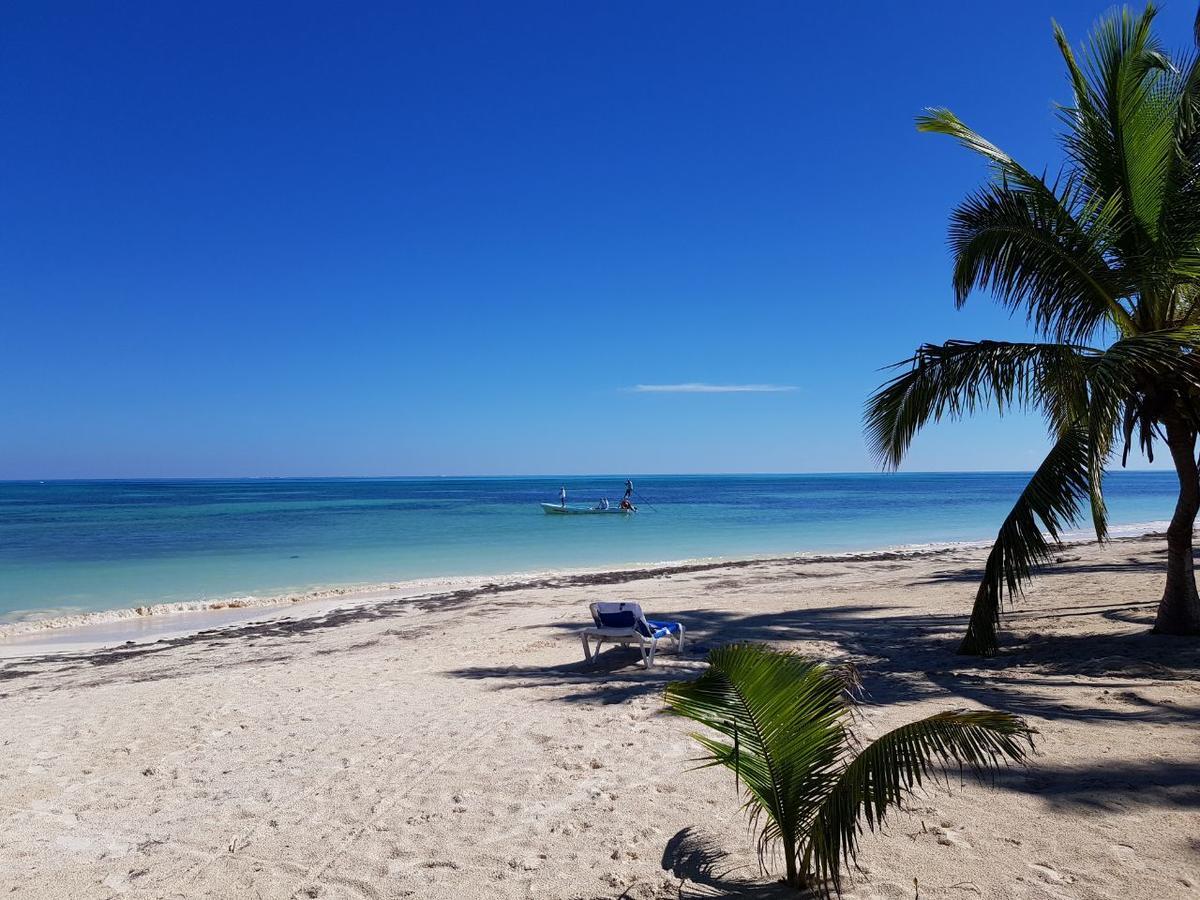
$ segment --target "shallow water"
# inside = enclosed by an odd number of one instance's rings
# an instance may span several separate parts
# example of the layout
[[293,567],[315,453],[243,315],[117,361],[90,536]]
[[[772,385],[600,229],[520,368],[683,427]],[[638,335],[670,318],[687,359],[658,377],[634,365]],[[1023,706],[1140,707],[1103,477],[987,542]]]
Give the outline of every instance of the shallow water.
[[[768,476],[649,476],[635,479],[641,511],[636,516],[546,516],[537,504],[556,501],[560,485],[567,486],[570,503],[591,504],[606,495],[614,504],[623,494],[623,477],[516,478],[193,480],[168,481],[0,482],[0,620],[246,595],[273,595],[333,585],[375,583],[447,575],[480,575],[716,556],[852,550],[990,539],[1028,478],[1020,473],[904,474]],[[1129,533],[1163,528],[1174,507],[1176,482],[1171,472],[1116,472],[1106,482],[1111,518]]]

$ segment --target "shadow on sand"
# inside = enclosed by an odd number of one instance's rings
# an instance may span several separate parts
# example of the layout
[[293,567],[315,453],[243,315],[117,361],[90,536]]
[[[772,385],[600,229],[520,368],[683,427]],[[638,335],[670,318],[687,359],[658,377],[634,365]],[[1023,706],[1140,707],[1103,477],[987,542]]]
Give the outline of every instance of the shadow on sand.
[[[1126,601],[1061,612],[1051,610],[1015,620],[1020,627],[1007,633],[1002,655],[987,660],[955,654],[966,616],[909,614],[901,608],[864,604],[766,614],[749,614],[728,610],[694,609],[673,612],[695,639],[682,659],[666,653],[653,671],[642,670],[635,652],[614,648],[603,652],[593,666],[579,662],[548,668],[530,666],[461,668],[452,676],[491,681],[499,691],[540,683],[558,686],[551,703],[620,703],[635,697],[660,694],[665,682],[691,677],[702,668],[707,645],[729,641],[775,642],[848,655],[860,668],[870,705],[937,699],[946,709],[967,704],[1004,710],[1036,720],[1081,723],[1127,723],[1132,726],[1200,725],[1200,707],[1189,684],[1200,677],[1200,640],[1149,635],[1154,605]],[[1200,810],[1200,765],[1188,760],[1098,761],[1092,766],[1058,766],[1041,757],[1030,768],[1001,772],[995,783],[1000,789],[1039,796],[1049,806],[1095,812],[1128,810],[1146,806]],[[781,885],[764,885],[754,872],[728,870],[724,854],[693,829],[684,829],[669,844],[662,864],[685,882],[680,897],[776,896]],[[1069,634],[1029,630],[1029,624],[1082,616],[1146,629]],[[533,629],[554,632],[578,627],[557,622]]]
[[[18,681],[29,676],[87,666],[103,666],[166,653],[177,648],[207,651],[235,641],[244,645],[300,643],[312,634],[359,623],[404,618],[426,610],[450,610],[467,605],[480,597],[492,598],[492,606],[486,610],[464,610],[464,615],[485,618],[499,614],[504,606],[519,601],[503,598],[523,591],[578,586],[610,586],[689,574],[746,570],[781,561],[806,566],[847,561],[840,555],[813,555],[800,559],[789,557],[699,562],[550,576],[486,584],[460,590],[364,603],[353,603],[318,615],[281,616],[198,631],[150,642],[130,642],[116,647],[58,653],[38,651],[34,656],[15,656],[0,662],[0,681]],[[859,554],[855,561],[881,563],[896,559],[898,565],[916,556],[937,557],[953,553],[948,549],[935,549],[918,553],[891,551]],[[401,637],[414,637],[424,633],[419,624],[405,624]]]
[[689,827],[681,830],[670,839],[664,851],[661,864],[663,868],[680,881],[678,896],[683,900],[697,900],[715,898],[790,898],[794,900],[799,895],[778,882],[764,882],[757,868],[735,865],[712,837],[695,828]]
[[[1200,722],[1200,705],[1146,699],[1135,691],[1147,679],[1181,682],[1200,678],[1200,643],[1193,638],[1171,638],[1143,633],[1059,635],[1027,634],[1010,637],[1002,655],[988,659],[958,656],[955,652],[966,616],[910,615],[871,605],[845,605],[837,607],[766,614],[741,614],[726,610],[689,610],[673,613],[696,638],[681,659],[664,653],[650,672],[641,668],[636,652],[617,648],[604,650],[593,665],[580,662],[551,667],[527,666],[468,667],[453,671],[457,677],[494,680],[499,690],[547,681],[562,687],[555,699],[570,703],[612,703],[659,691],[667,681],[693,677],[711,642],[742,641],[833,644],[860,666],[869,702],[883,705],[943,697],[951,706],[958,699],[1047,720],[1101,720],[1151,723]],[[1095,608],[1091,614],[1108,618],[1129,617],[1140,622],[1146,607],[1125,604]],[[537,626],[535,630],[570,630],[579,626],[559,623]],[[1054,688],[1075,688],[1069,694]]]
[[1124,760],[1117,766],[1102,760],[1089,766],[1057,766],[1041,762],[1025,770],[1012,769],[1001,772],[996,779],[997,785],[1005,789],[1035,794],[1054,807],[1071,808],[1098,813],[1119,812],[1150,806],[1200,810],[1200,763],[1174,760],[1152,760],[1132,764]]

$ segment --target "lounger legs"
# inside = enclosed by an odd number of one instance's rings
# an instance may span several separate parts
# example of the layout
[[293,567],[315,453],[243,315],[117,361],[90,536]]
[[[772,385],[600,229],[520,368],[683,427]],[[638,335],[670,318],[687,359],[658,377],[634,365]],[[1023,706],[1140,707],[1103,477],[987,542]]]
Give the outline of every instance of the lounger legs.
[[649,669],[653,667],[657,641],[652,639],[648,642],[640,642],[640,647],[645,668]]
[[[653,638],[647,641],[641,643],[643,661],[647,669],[653,667],[657,646],[657,639]],[[685,627],[681,624],[676,635],[671,635],[675,645],[676,654],[682,654],[684,649],[685,635]]]
[[594,662],[595,658],[598,654],[603,641],[603,637],[597,637],[595,648],[591,648],[588,634],[584,633],[580,635],[586,662]]
[[[652,638],[648,639],[638,638],[637,644],[644,666],[648,669],[653,667],[657,649],[658,639]],[[591,636],[587,632],[579,634],[586,663],[594,663],[600,651],[604,638],[599,636],[595,637],[595,647],[591,645]],[[677,653],[682,653],[684,648],[685,636],[684,628],[681,624],[677,634],[671,635]],[[617,638],[617,643],[628,645],[634,641]]]

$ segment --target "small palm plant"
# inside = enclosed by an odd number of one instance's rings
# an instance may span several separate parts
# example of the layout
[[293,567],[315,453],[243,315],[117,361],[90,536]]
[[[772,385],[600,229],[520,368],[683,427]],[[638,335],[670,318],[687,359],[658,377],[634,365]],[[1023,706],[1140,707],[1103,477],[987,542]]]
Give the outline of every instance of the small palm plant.
[[991,711],[947,711],[901,726],[860,749],[849,727],[853,717],[856,682],[851,669],[835,667],[755,644],[734,644],[712,650],[708,657],[708,669],[695,681],[668,684],[665,699],[670,712],[693,719],[721,736],[692,735],[705,748],[704,765],[722,765],[734,771],[736,782],[745,786],[746,807],[759,834],[759,858],[764,862],[773,849],[783,851],[787,885],[823,894],[842,893],[842,865],[854,862],[863,825],[873,831],[882,826],[888,810],[916,789],[954,771],[981,779],[1008,763],[1022,763],[1031,749],[1034,731],[1014,715]]

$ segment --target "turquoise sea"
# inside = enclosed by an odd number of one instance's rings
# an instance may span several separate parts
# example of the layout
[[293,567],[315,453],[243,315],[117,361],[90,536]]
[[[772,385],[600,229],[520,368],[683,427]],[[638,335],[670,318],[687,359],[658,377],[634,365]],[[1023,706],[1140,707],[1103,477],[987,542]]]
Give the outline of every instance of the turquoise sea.
[[[602,497],[620,500],[625,476],[510,478],[393,478],[0,482],[0,621],[168,602],[271,595],[330,586],[376,583],[448,575],[483,575],[708,557],[819,551],[833,552],[990,539],[1028,477],[1019,473],[771,475],[767,476],[634,476],[641,511],[636,516],[546,516],[538,502],[556,501],[560,486],[566,486],[571,503],[592,504]],[[1171,472],[1116,472],[1106,484],[1116,534],[1162,529],[1174,506],[1176,482]]]

